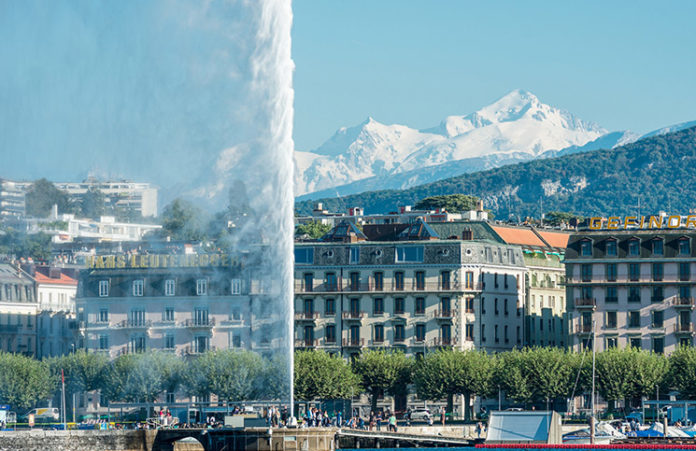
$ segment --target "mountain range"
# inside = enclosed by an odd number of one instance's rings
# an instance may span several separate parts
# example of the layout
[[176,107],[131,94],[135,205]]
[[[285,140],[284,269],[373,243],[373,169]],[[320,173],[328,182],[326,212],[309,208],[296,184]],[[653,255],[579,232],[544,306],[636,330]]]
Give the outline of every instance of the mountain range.
[[[637,141],[610,149],[571,153],[458,176],[402,190],[379,190],[345,196],[319,199],[329,211],[345,211],[346,207],[362,206],[367,214],[394,211],[399,205],[413,205],[419,200],[430,196],[461,193],[480,197],[499,219],[523,219],[527,216],[539,217],[540,212],[567,211],[585,215],[602,215],[653,214],[663,211],[684,215],[696,208],[696,175],[693,170],[696,166],[696,121],[668,128],[667,133],[655,132]],[[296,212],[307,215],[312,209],[313,201],[296,201]]]
[[296,151],[295,187],[298,200],[345,195],[376,189],[402,189],[462,174],[535,159],[622,145],[636,140],[639,136],[629,131],[610,132],[593,122],[585,121],[568,112],[543,103],[532,93],[522,90],[515,90],[489,105],[465,116],[448,116],[437,126],[420,131],[403,125],[385,125],[371,118],[354,127],[340,129],[322,145],[310,152]]

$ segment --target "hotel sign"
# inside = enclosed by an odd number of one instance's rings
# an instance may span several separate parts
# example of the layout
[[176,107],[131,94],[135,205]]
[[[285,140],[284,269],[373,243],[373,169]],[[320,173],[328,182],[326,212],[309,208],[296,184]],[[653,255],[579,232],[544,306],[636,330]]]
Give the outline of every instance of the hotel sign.
[[668,216],[626,216],[624,217],[614,216],[606,218],[596,217],[589,218],[589,229],[594,230],[645,229],[661,229],[665,228],[669,229],[690,228],[696,229],[696,215],[680,216],[682,215],[672,215]]
[[87,269],[125,269],[138,268],[143,269],[166,268],[203,267],[225,267],[234,266],[238,263],[229,254],[155,254],[133,255],[120,254],[116,255],[91,256],[87,258]]

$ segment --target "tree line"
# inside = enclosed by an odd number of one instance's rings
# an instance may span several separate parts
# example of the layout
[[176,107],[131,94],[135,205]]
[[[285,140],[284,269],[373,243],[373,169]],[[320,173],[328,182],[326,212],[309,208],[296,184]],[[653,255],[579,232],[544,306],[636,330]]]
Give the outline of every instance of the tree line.
[[[312,350],[296,352],[294,362],[295,398],[299,401],[346,399],[365,393],[369,396],[374,411],[379,398],[385,395],[399,396],[415,392],[420,399],[432,401],[447,400],[447,410],[452,412],[454,396],[464,396],[468,407],[471,397],[497,397],[499,392],[515,403],[527,407],[567,399],[590,391],[592,358],[589,353],[576,353],[556,348],[527,348],[490,355],[482,351],[439,350],[418,358],[387,350],[366,350],[351,362],[325,352]],[[282,399],[287,392],[287,359],[279,356],[268,358],[249,351],[221,350],[208,352],[185,359],[170,353],[154,351],[122,355],[110,361],[106,355],[81,351],[40,361],[22,355],[0,352],[0,404],[9,404],[15,409],[27,409],[58,393],[63,372],[68,393],[100,390],[103,402],[155,402],[163,393],[179,391],[205,400],[214,394],[222,403],[259,399]],[[609,404],[611,411],[618,401],[629,401],[644,396],[651,397],[658,387],[662,394],[674,389],[681,399],[696,399],[696,348],[682,346],[668,357],[635,348],[606,350],[596,355],[596,390]],[[465,411],[465,418],[471,418],[472,411]]]

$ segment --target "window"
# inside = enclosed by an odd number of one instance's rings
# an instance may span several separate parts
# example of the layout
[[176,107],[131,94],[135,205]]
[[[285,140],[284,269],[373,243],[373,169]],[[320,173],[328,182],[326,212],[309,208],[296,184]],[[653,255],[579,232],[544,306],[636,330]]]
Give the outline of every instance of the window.
[[654,239],[652,242],[652,251],[653,255],[663,255],[663,240],[658,238],[659,239]]
[[504,299],[504,314],[506,317],[509,313],[508,306],[508,299]]
[[349,254],[349,263],[352,264],[358,264],[360,259],[360,248],[358,247],[352,246],[354,247],[350,247]]
[[465,274],[465,288],[468,289],[473,289],[474,287],[474,279],[473,272],[468,270]]
[[440,301],[440,307],[443,316],[448,317],[451,315],[451,299],[448,297],[442,297]]
[[592,265],[590,264],[583,264],[581,265],[581,269],[582,281],[584,282],[588,282],[592,280]]
[[[593,288],[590,286],[585,286],[581,288],[582,298],[587,300],[594,299],[593,296]],[[543,308],[543,297],[541,297],[540,303],[540,307]]]
[[325,314],[328,315],[334,315],[335,313],[335,300],[332,298],[327,298],[325,301]]
[[499,314],[498,303],[498,298],[495,298],[494,301],[494,314],[497,315]]
[[349,289],[352,291],[358,291],[360,288],[360,274],[357,272],[351,272],[349,275]]
[[652,290],[651,302],[656,303],[661,302],[664,300],[663,291],[663,287],[661,286],[654,286],[653,285]]
[[418,290],[424,290],[425,288],[425,272],[421,271],[417,271],[415,274],[415,285],[416,285],[415,289]]
[[327,343],[335,343],[336,341],[336,332],[335,325],[327,325],[325,329],[325,338]]
[[374,290],[377,291],[383,291],[383,273],[381,272],[375,272],[373,276],[374,282]]
[[350,301],[350,310],[352,317],[359,317],[360,315],[360,299],[356,298],[351,298]]
[[354,346],[359,344],[360,336],[360,326],[355,325],[351,326],[350,325],[349,334],[350,340],[350,344]]
[[138,297],[139,297],[143,296],[144,290],[144,281],[141,279],[137,280],[132,281],[132,295]]
[[606,340],[606,347],[609,348],[616,348],[617,346],[617,337],[607,337]]
[[640,289],[640,288],[635,286],[631,286],[630,288],[629,286],[628,302],[637,302],[637,303],[641,302]]
[[[105,297],[109,296],[109,281],[107,280],[100,280],[98,286],[98,293],[100,297]],[[8,285],[5,285],[6,289],[7,289]]]
[[689,286],[680,286],[679,289],[679,297],[683,299],[689,299],[691,296],[691,290]]
[[425,341],[425,336],[426,328],[425,324],[419,323],[420,324],[416,324],[415,333],[415,337],[416,341],[421,342]]
[[636,257],[640,255],[640,243],[638,239],[632,239],[628,241],[628,252],[629,256]]
[[304,291],[307,292],[312,292],[313,290],[313,280],[314,276],[313,273],[306,273],[303,275],[304,285]]
[[101,308],[99,312],[98,321],[98,322],[102,323],[106,323],[110,320],[109,319],[108,309],[104,308]]
[[197,279],[196,282],[196,294],[200,296],[207,295],[208,282],[207,279]]
[[394,275],[394,289],[396,290],[403,291],[404,289],[404,273],[402,272],[395,272]]
[[629,328],[639,328],[640,326],[640,312],[638,311],[629,311],[628,314],[628,319],[627,323]]
[[326,291],[337,291],[338,287],[338,284],[336,274],[332,272],[329,272],[325,274],[325,287]]
[[640,278],[640,264],[636,263],[630,263],[629,266],[629,280],[632,281],[638,281]]
[[441,274],[441,289],[444,290],[449,290],[450,288],[450,271],[442,271]]
[[175,311],[173,307],[167,307],[166,309],[165,307],[164,317],[164,321],[171,322],[173,322],[175,318]]
[[508,325],[505,325],[504,328],[504,341],[505,343],[509,343],[508,329]]
[[311,318],[313,317],[314,309],[313,299],[305,299],[304,302],[304,308],[305,318]]
[[422,262],[423,260],[424,246],[405,246],[401,247],[396,247],[396,262]]
[[174,296],[176,292],[176,285],[175,280],[171,279],[166,279],[168,280],[165,280],[164,292],[165,296]]
[[375,298],[373,302],[373,314],[378,315],[382,315],[384,312],[384,305],[383,298]]
[[231,282],[231,287],[230,291],[232,295],[240,295],[241,293],[241,280],[239,279],[232,279]]
[[474,339],[474,325],[472,324],[466,324],[465,327],[465,337],[467,341],[473,341]]
[[494,276],[494,287],[497,288],[498,288],[499,284],[498,283],[498,273],[495,273]]
[[395,298],[394,301],[394,313],[397,314],[403,314],[405,309],[404,306],[405,302],[404,298]]
[[481,324],[481,341],[484,342],[486,341],[485,330],[485,324]]
[[466,298],[465,301],[465,312],[468,313],[474,313],[474,298]]
[[610,264],[606,264],[606,273],[607,281],[612,281],[612,282],[617,280],[617,264],[613,263],[608,263]]
[[99,349],[102,350],[107,350],[109,349],[108,340],[108,335],[99,335]]
[[303,332],[304,342],[305,346],[313,346],[314,344],[314,327],[309,325],[304,327]]
[[195,308],[194,311],[194,324],[199,326],[202,325],[204,326],[209,324],[209,318],[208,309],[206,308]]
[[688,238],[681,238],[678,243],[679,255],[689,255],[690,253],[690,243]]
[[419,297],[420,298],[416,298],[415,303],[415,312],[414,310],[415,315],[423,315],[425,312],[425,298]]
[[146,324],[145,317],[145,310],[143,309],[133,309],[130,313],[130,325],[133,326],[143,326]]
[[639,337],[630,337],[629,340],[629,346],[633,348],[640,349],[642,348],[641,338]]
[[652,311],[652,327],[655,328],[660,328],[664,327],[664,312],[660,310],[656,310]]
[[165,336],[165,349],[174,349],[175,347],[175,339],[174,335],[169,334]]
[[682,281],[686,281],[690,280],[690,262],[680,262],[679,265],[679,280]]
[[617,244],[616,240],[611,239],[606,241],[606,255],[609,256],[617,256]]
[[615,311],[609,311],[607,312],[606,313],[606,328],[613,329],[617,328],[617,312]]
[[482,314],[486,314],[485,303],[485,298],[483,297],[481,297],[481,312]]
[[497,344],[499,341],[499,335],[498,331],[499,327],[497,324],[494,327],[494,340]]
[[380,324],[381,325],[375,325],[374,328],[374,341],[377,343],[382,343],[384,340],[384,326]]
[[592,255],[592,244],[589,240],[585,240],[580,243],[581,252],[581,256],[586,257],[591,257]]
[[403,342],[405,339],[405,329],[404,325],[398,323],[395,327],[394,332],[395,336],[394,337],[395,342]]
[[451,326],[447,324],[441,326],[441,336],[442,344],[444,345],[448,345],[452,344],[451,331]]
[[297,246],[294,250],[295,264],[314,264],[314,248],[297,248]]
[[663,354],[664,352],[664,337],[652,337],[652,349],[654,353],[659,354]]
[[662,263],[653,263],[652,266],[652,273],[653,281],[661,281],[663,280],[664,268]]

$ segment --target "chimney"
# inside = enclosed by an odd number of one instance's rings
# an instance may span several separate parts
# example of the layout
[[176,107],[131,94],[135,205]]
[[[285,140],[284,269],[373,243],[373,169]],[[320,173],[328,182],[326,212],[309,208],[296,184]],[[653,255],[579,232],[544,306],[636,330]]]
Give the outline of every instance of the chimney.
[[465,229],[462,233],[462,240],[473,240],[473,231],[469,229]]
[[477,211],[482,212],[484,210],[483,205],[483,200],[478,200],[476,205]]

